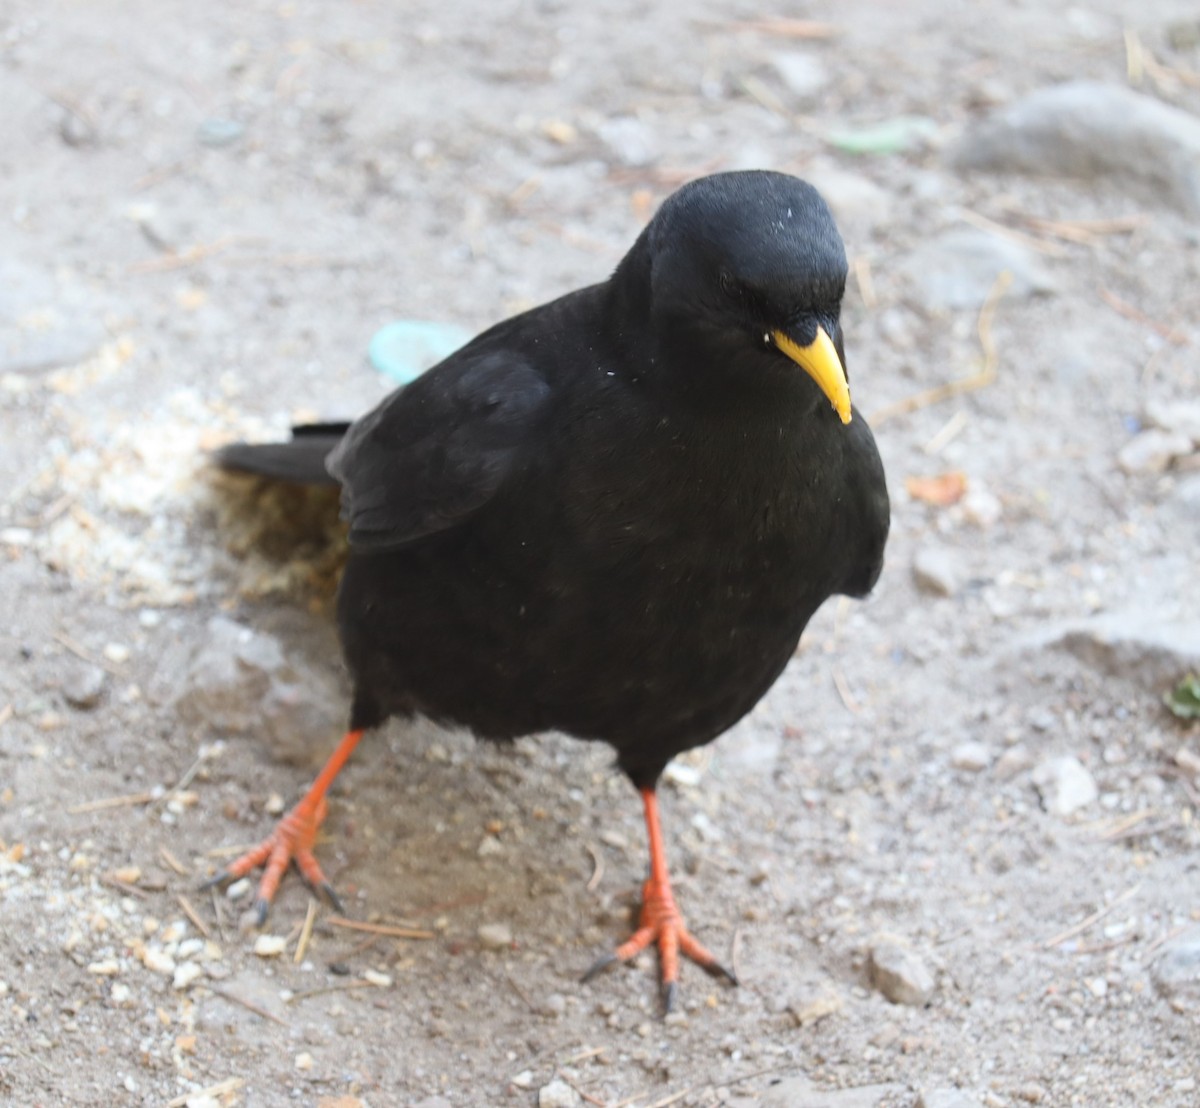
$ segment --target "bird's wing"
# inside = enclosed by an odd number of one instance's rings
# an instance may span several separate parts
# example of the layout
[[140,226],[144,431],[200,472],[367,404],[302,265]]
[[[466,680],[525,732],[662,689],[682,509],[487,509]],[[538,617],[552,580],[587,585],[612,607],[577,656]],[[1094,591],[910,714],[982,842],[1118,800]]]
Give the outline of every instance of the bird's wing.
[[328,460],[328,469],[343,485],[343,515],[351,522],[350,543],[359,548],[376,549],[401,546],[456,525],[491,499],[512,471],[524,447],[534,435],[549,406],[550,386],[532,367],[506,353],[462,353],[388,397],[378,407],[353,424]]

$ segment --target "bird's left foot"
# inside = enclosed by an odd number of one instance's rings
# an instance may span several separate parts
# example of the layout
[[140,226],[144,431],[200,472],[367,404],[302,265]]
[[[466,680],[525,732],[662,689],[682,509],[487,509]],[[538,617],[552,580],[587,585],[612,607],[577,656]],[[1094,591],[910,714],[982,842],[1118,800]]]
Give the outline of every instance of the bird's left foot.
[[668,882],[658,882],[652,877],[645,882],[638,928],[631,937],[614,951],[601,957],[582,978],[586,982],[611,965],[630,960],[654,942],[659,949],[661,992],[664,1012],[670,1012],[677,996],[680,954],[696,963],[711,976],[724,979],[734,985],[738,984],[736,976],[726,968],[697,940],[688,932]]
[[319,828],[326,814],[327,804],[323,796],[314,802],[308,796],[280,820],[271,834],[257,846],[243,854],[223,870],[201,886],[206,888],[238,879],[261,867],[264,871],[259,883],[255,906],[258,926],[263,925],[282,876],[293,862],[310,887],[321,894],[340,914],[345,912],[333,888],[325,877],[313,853],[313,849]]

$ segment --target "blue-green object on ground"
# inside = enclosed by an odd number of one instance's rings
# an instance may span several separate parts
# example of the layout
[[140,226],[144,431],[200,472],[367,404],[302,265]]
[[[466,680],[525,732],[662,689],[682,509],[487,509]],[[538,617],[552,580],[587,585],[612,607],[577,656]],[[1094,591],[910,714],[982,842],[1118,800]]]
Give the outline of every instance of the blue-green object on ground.
[[828,141],[837,148],[851,154],[862,155],[883,155],[903,152],[923,144],[937,133],[938,125],[933,119],[922,116],[900,116],[872,125],[841,128],[828,133]]
[[399,384],[407,384],[465,344],[473,335],[457,325],[421,320],[397,320],[379,329],[370,340],[368,352],[371,363],[378,371]]

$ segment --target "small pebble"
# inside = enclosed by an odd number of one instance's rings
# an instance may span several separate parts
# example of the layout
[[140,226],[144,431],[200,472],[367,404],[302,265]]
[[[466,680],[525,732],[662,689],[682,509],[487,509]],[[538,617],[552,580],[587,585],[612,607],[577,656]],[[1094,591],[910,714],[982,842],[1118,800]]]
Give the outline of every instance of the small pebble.
[[960,1089],[952,1088],[939,1088],[923,1092],[917,1102],[917,1108],[980,1108],[980,1102]]
[[871,947],[869,958],[869,969],[872,982],[886,998],[894,1003],[915,1006],[923,1006],[930,1000],[935,984],[932,974],[918,956],[899,939],[888,936],[880,936]]
[[803,1027],[811,1026],[840,1011],[844,1007],[844,1002],[840,995],[832,989],[827,989],[818,995],[790,1008],[790,1014],[798,1026]]
[[362,979],[375,986],[381,988],[388,988],[392,986],[393,982],[393,978],[387,974],[374,970],[368,969],[362,973]]
[[961,588],[965,574],[960,561],[956,554],[947,549],[934,547],[922,547],[914,556],[912,567],[914,579],[919,587],[925,591],[935,595],[946,597],[952,596]]
[[1033,766],[1033,754],[1024,744],[1017,744],[1004,752],[996,762],[994,768],[995,775],[1000,781],[1008,780]]
[[486,835],[482,840],[477,850],[477,854],[481,857],[495,856],[504,853],[504,848],[499,839],[492,835]]
[[244,125],[238,121],[218,118],[211,118],[202,122],[198,127],[196,133],[197,140],[203,145],[213,148],[217,148],[227,146],[237,141],[243,136],[245,129]]
[[314,1060],[313,1056],[310,1052],[304,1051],[296,1055],[294,1061],[294,1065],[297,1070],[304,1071],[311,1071],[314,1065]]
[[1200,928],[1193,928],[1164,946],[1152,965],[1151,975],[1158,992],[1170,1001],[1179,1003],[1173,1005],[1177,1011],[1200,1007]]
[[173,976],[176,969],[176,961],[159,948],[147,948],[142,957],[143,965],[153,972],[168,976]]
[[1098,788],[1090,772],[1075,757],[1065,756],[1046,760],[1035,768],[1032,775],[1032,780],[1042,799],[1043,806],[1049,814],[1066,817],[1091,803],[1098,797]]
[[578,1108],[583,1102],[578,1093],[569,1085],[560,1079],[556,1079],[539,1089],[538,1096],[538,1108]]
[[967,520],[978,528],[986,530],[994,525],[1000,520],[1003,510],[1002,504],[998,497],[980,484],[974,482],[968,489],[961,502],[964,515]]
[[62,690],[64,698],[71,707],[81,710],[89,710],[95,708],[101,701],[107,682],[107,674],[101,667],[89,664],[81,664],[73,668],[63,682]]
[[235,901],[245,896],[251,890],[251,882],[249,878],[241,878],[228,886],[226,890],[226,896],[230,901]]
[[976,741],[966,741],[955,746],[951,754],[951,764],[954,768],[972,772],[979,772],[988,768],[992,760],[990,750],[986,744]]
[[512,944],[513,940],[512,932],[508,925],[501,923],[487,924],[480,926],[477,932],[478,938],[485,949],[496,950],[508,947]]
[[283,954],[287,945],[287,940],[285,936],[281,936],[266,934],[259,934],[254,942],[253,953],[258,956],[264,958],[277,957]]
[[111,976],[120,973],[120,965],[116,958],[110,958],[90,963],[87,967],[88,972],[100,976]]
[[1193,450],[1191,438],[1180,432],[1151,428],[1136,435],[1125,444],[1118,453],[1118,465],[1127,474],[1151,474],[1164,472],[1178,458],[1188,456]]
[[183,990],[187,988],[203,975],[203,971],[199,964],[188,961],[177,966],[173,976],[172,987],[177,990]]

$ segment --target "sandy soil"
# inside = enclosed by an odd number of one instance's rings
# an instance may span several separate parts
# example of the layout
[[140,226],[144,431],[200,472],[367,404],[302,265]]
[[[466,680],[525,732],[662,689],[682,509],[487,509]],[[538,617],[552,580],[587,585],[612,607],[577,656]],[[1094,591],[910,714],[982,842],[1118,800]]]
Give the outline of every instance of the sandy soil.
[[[1179,661],[1138,641],[1120,657],[1081,647],[1060,628],[1097,617],[1179,625],[1198,620],[1195,468],[1125,474],[1116,462],[1148,404],[1198,394],[1197,227],[1165,203],[1114,184],[954,172],[943,153],[980,115],[1033,89],[1074,77],[1126,83],[1125,4],[811,4],[767,14],[830,21],[834,38],[800,39],[747,4],[505,3],[80,3],[0,3],[0,596],[0,1100],[17,1105],[659,1105],[1196,1105],[1200,1072],[1196,990],[1155,976],[1160,957],[1200,919],[1195,732],[1165,712],[1160,698]],[[293,416],[356,414],[386,388],[364,359],[373,330],[398,316],[478,326],[606,274],[661,197],[695,174],[755,164],[825,182],[855,262],[845,321],[856,403],[874,419],[896,503],[888,569],[870,602],[827,606],[780,684],[748,719],[669,778],[663,801],[682,905],[701,937],[736,961],[739,990],[686,972],[680,1013],[660,1022],[649,960],[580,986],[579,972],[623,935],[644,864],[639,805],[603,750],[552,737],[500,751],[427,728],[392,728],[364,745],[338,785],[320,854],[358,921],[420,929],[417,940],[348,930],[319,908],[308,935],[304,886],[289,879],[267,926],[284,953],[238,926],[245,903],[196,891],[230,849],[261,837],[337,736],[310,726],[301,749],[184,720],[174,696],[216,613],[271,634],[339,718],[345,707],[326,596],[307,573],[251,550],[243,494],[206,474],[202,451],[228,437],[277,433]],[[1014,228],[1014,211],[1046,220],[1123,220],[1073,242],[1025,222],[1019,235],[1047,275],[1046,292],[1001,298],[990,321],[997,375],[986,387],[900,412],[895,405],[980,369],[979,305],[931,311],[911,262],[930,241],[979,217]],[[907,153],[852,157],[826,141],[834,129],[910,114],[934,120],[932,135]],[[893,1004],[869,972],[881,933],[893,935],[931,976],[925,1003]],[[1200,70],[1195,48],[1169,49],[1168,31],[1194,4],[1147,0],[1133,28],[1161,65]],[[1098,794],[1063,815],[1042,780],[1073,758]],[[906,492],[906,478],[964,473],[968,497],[941,507]],[[1141,90],[1200,112],[1200,90],[1158,71]],[[932,558],[933,591],[911,567]]]

